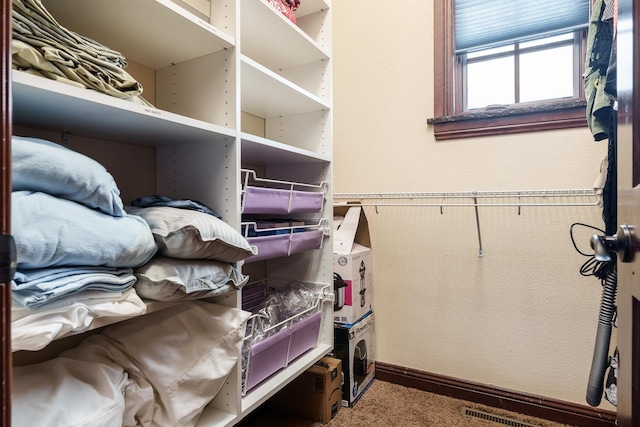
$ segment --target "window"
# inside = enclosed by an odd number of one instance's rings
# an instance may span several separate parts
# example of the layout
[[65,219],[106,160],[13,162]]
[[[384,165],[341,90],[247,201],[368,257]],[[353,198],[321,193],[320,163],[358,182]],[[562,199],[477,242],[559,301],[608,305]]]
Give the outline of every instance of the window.
[[463,110],[467,111],[494,105],[506,105],[576,97],[580,96],[578,83],[582,80],[574,59],[574,40],[579,37],[574,32],[530,42],[510,44],[500,48],[488,49],[463,55],[462,60],[464,65],[463,83],[466,90],[463,94]]
[[435,2],[435,118],[428,121],[434,128],[436,139],[443,139],[586,126],[582,76],[584,64],[589,7],[589,0],[526,0],[518,2],[507,0],[445,0]]

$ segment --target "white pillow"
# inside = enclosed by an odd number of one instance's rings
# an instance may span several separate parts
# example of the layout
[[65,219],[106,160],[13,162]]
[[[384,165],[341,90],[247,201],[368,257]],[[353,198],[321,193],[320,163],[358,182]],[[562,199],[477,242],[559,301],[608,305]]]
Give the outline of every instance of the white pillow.
[[169,207],[149,207],[143,208],[127,206],[126,211],[130,214],[142,217],[149,224],[158,248],[158,254],[168,257],[182,259],[205,259],[226,262],[235,262],[243,260],[257,253],[257,248],[251,246],[244,236],[234,228],[212,215],[191,210]]
[[122,425],[125,403],[124,392],[130,382],[123,368],[106,356],[104,347],[96,346],[85,347],[81,349],[73,349],[73,354],[59,356],[45,362],[13,368],[12,404],[12,426],[47,427],[70,426],[79,427],[118,427]]
[[135,286],[136,292],[140,297],[160,301],[175,301],[204,298],[220,295],[242,287],[247,283],[249,277],[241,274],[239,270],[230,264],[212,260],[182,260],[159,256],[133,271],[137,279]]
[[[153,414],[148,425],[165,426],[194,426],[205,406],[218,394],[229,375],[237,365],[240,356],[246,323],[250,313],[239,309],[198,301],[187,301],[171,307],[107,327],[100,333],[113,348],[112,355],[121,352],[128,358],[120,361],[133,384],[127,388],[135,399],[126,401],[125,419],[146,419],[145,414]],[[144,391],[149,384],[154,389],[153,400],[145,402],[136,398],[140,393],[135,391],[137,384]]]

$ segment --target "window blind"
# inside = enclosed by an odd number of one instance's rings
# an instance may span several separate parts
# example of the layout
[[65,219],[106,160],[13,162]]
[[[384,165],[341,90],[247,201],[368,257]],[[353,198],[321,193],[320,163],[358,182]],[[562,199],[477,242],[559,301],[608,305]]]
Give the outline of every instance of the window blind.
[[554,35],[587,28],[589,19],[589,0],[455,0],[455,45],[457,54],[482,49],[494,47],[548,35]]

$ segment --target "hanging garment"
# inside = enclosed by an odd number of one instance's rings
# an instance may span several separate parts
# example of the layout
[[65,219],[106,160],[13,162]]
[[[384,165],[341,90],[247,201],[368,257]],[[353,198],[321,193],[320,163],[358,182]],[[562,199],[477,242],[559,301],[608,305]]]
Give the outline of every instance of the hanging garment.
[[589,25],[585,71],[583,78],[584,89],[587,102],[587,121],[595,140],[599,141],[609,137],[610,121],[610,115],[614,100],[604,91],[607,84],[607,71],[610,64],[613,47],[614,34],[613,19],[603,21],[602,17],[606,6],[604,0],[596,0],[593,7]]

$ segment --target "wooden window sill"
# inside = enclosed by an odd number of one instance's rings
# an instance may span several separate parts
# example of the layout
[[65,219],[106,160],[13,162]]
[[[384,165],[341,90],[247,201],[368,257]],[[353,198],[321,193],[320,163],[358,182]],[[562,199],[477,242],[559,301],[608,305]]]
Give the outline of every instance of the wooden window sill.
[[427,123],[433,126],[436,140],[442,140],[517,133],[559,129],[581,127],[587,126],[586,115],[586,101],[582,99],[577,99],[525,106],[515,106],[501,108],[496,107],[473,111],[451,116],[447,116],[428,119]]

